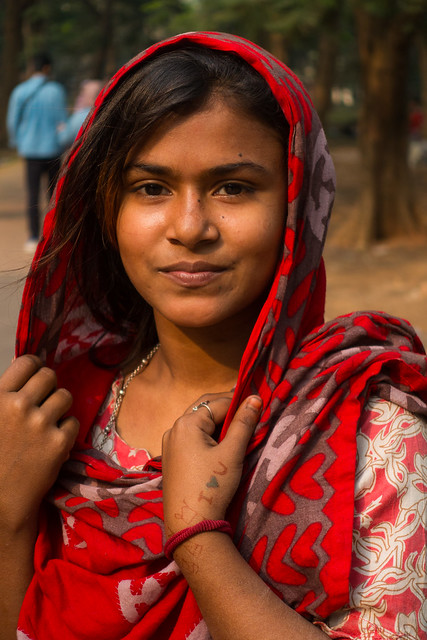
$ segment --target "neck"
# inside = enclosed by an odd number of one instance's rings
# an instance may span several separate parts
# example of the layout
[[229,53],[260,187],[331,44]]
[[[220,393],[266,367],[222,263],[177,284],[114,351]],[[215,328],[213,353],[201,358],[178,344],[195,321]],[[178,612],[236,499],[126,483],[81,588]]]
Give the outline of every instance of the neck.
[[235,385],[243,353],[253,326],[243,326],[239,322],[235,326],[221,327],[221,331],[217,327],[195,328],[182,328],[171,324],[164,317],[155,314],[157,331],[161,347],[156,358],[159,374],[177,386],[198,389],[203,393],[208,389],[212,391],[230,389]]

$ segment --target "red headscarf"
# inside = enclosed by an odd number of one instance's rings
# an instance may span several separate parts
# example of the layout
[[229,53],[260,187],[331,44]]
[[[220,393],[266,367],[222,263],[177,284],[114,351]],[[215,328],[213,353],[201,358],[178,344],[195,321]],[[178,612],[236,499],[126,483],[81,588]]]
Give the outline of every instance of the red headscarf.
[[[357,424],[367,397],[373,392],[412,411],[427,415],[427,361],[421,344],[407,323],[380,313],[354,314],[323,324],[325,285],[322,251],[334,192],[334,172],[322,128],[302,84],[287,67],[258,46],[232,35],[190,32],[151,47],[120,70],[98,98],[89,120],[93,122],[103,101],[113,92],[119,80],[163,46],[191,41],[213,49],[234,52],[256,69],[269,84],[290,126],[288,158],[288,209],[282,260],[243,356],[234,398],[224,426],[224,433],[237,406],[248,393],[257,392],[263,397],[263,414],[249,447],[243,479],[228,514],[235,530],[234,540],[241,553],[279,597],[311,620],[322,619],[347,604],[352,537]],[[57,370],[60,384],[70,389],[74,397],[73,411],[82,423],[78,444],[63,469],[43,513],[35,553],[35,574],[24,601],[19,622],[22,638],[107,639],[208,639],[209,635],[193,596],[177,565],[164,557],[161,465],[153,463],[142,473],[127,472],[103,454],[85,446],[86,436],[115,375],[94,365],[87,354],[98,339],[120,349],[120,337],[98,325],[80,297],[70,294],[74,287],[65,247],[54,270],[48,268],[27,280],[17,336],[17,354],[38,353]],[[55,217],[54,209],[46,218],[44,234],[34,260],[39,261],[51,238]]]

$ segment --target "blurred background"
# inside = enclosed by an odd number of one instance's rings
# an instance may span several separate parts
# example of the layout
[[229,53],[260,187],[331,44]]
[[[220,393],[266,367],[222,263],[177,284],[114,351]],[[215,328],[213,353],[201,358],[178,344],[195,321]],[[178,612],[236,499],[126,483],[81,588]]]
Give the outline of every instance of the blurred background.
[[12,0],[2,0],[0,11],[0,369],[4,369],[13,354],[13,342],[22,283],[30,258],[21,251],[25,238],[25,197],[21,161],[8,146],[5,122],[8,99],[13,88],[28,76],[27,61],[36,51],[48,51],[53,59],[53,77],[64,85],[71,113],[82,82],[88,79],[106,80],[125,62],[152,43],[179,32],[195,30],[224,31],[241,35],[268,49],[297,73],[304,83],[325,126],[338,177],[337,196],[325,255],[329,282],[327,318],[358,309],[380,309],[410,320],[426,344],[427,338],[427,0]]

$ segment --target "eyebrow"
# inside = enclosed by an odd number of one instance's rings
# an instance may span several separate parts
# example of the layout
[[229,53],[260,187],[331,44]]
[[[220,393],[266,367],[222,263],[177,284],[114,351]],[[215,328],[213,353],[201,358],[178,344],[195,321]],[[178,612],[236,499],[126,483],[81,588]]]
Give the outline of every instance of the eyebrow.
[[[251,161],[240,161],[242,162],[229,163],[212,167],[204,172],[206,175],[215,177],[226,173],[230,173],[238,171],[242,169],[247,169],[261,173],[266,175],[270,173],[268,169],[263,166]],[[161,165],[140,162],[136,162],[129,165],[125,168],[126,172],[137,170],[160,176],[175,174],[176,172],[169,167]]]

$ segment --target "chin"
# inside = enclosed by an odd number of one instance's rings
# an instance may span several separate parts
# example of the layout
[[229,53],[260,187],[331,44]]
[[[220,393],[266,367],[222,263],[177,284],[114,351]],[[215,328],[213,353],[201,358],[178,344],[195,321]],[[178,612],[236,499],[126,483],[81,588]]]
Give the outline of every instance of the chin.
[[207,305],[206,302],[201,301],[197,308],[183,309],[181,310],[176,307],[170,310],[158,310],[158,314],[167,320],[167,322],[181,328],[196,329],[200,329],[218,326],[219,327],[229,320],[229,316],[222,313],[217,309],[213,310],[206,309]]
[[213,317],[195,317],[194,314],[192,316],[187,318],[182,316],[178,319],[174,320],[172,318],[171,322],[177,326],[184,328],[188,328],[195,329],[200,328],[200,329],[218,326],[220,326],[227,320],[223,318]]

